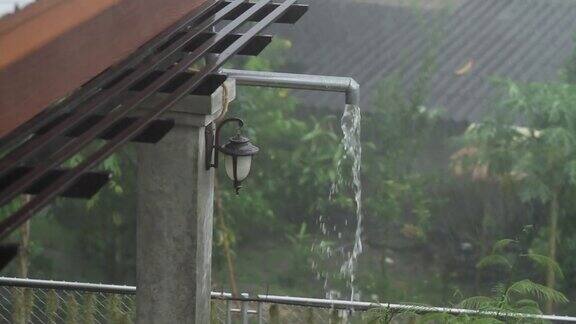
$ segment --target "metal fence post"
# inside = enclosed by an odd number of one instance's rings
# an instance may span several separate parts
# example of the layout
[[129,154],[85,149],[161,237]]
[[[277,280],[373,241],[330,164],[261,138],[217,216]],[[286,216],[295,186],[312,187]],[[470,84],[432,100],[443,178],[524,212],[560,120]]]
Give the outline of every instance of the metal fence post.
[[241,296],[243,299],[247,299],[241,301],[240,311],[241,313],[241,318],[242,324],[248,324],[249,322],[249,302],[247,301],[249,297],[249,294],[247,293],[242,293]]
[[241,304],[241,318],[242,324],[248,324],[248,304],[246,301],[242,301]]

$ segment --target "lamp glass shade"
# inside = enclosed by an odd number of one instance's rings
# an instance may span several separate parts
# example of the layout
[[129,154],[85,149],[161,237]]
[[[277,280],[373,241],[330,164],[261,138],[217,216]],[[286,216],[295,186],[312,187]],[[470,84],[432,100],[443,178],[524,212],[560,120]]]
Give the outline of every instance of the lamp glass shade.
[[250,171],[252,159],[252,156],[236,156],[237,162],[237,169],[236,173],[237,177],[235,180],[234,173],[234,169],[233,156],[225,155],[225,166],[226,172],[229,178],[233,180],[242,181],[247,177]]

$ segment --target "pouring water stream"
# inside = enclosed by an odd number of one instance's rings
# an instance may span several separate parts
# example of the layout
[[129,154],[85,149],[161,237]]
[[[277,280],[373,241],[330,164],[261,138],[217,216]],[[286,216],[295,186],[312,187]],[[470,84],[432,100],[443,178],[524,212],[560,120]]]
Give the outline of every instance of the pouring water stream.
[[362,209],[362,203],[361,166],[362,151],[361,142],[361,120],[360,107],[352,105],[346,105],[341,121],[341,126],[343,134],[342,144],[344,148],[346,158],[352,159],[352,183],[354,195],[354,199],[356,206],[356,225],[353,248],[346,262],[342,265],[340,270],[342,274],[349,278],[350,282],[351,296],[351,300],[354,300],[357,294],[355,285],[357,260],[363,249],[362,244],[362,222],[363,218]]
[[[354,241],[351,250],[346,253],[343,248],[336,250],[344,254],[345,260],[340,267],[340,274],[347,280],[347,284],[350,290],[350,300],[356,300],[360,297],[356,285],[356,278],[358,257],[363,252],[362,239],[363,224],[362,203],[361,164],[362,153],[361,140],[361,118],[360,107],[355,105],[346,105],[341,120],[341,127],[343,134],[341,142],[344,152],[337,164],[337,178],[332,185],[330,191],[330,200],[339,190],[339,183],[347,183],[341,180],[343,176],[342,165],[346,160],[351,160],[351,186],[355,207],[355,219],[356,227],[354,233]],[[336,251],[330,246],[321,241],[319,249],[325,258],[331,259]],[[326,218],[320,215],[320,225],[323,235],[327,236],[330,231],[326,223]],[[328,289],[328,274],[319,272],[318,277],[324,276],[325,282],[325,289]],[[334,291],[328,291],[326,297],[329,298],[339,297],[339,293]],[[345,224],[348,225],[350,218],[347,218]],[[338,239],[342,236],[338,231]],[[336,232],[336,226],[332,229]]]

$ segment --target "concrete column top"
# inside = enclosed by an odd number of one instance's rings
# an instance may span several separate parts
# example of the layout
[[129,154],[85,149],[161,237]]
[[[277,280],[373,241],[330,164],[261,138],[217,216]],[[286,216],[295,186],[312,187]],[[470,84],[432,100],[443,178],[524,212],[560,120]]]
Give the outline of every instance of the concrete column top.
[[[219,117],[223,106],[233,101],[236,97],[236,83],[235,79],[230,78],[225,81],[226,82],[209,96],[188,95],[175,104],[170,110],[161,116],[165,118],[173,118],[178,125],[198,127],[203,127],[209,124]],[[155,93],[139,107],[138,111],[141,113],[151,109],[159,104],[169,96],[169,94],[159,93]]]

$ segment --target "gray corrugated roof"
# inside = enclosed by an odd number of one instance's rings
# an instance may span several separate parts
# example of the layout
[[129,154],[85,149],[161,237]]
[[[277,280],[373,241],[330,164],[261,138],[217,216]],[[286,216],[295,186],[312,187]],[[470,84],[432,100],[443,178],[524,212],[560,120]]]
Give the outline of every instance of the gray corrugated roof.
[[[328,0],[313,0],[310,13],[294,29],[282,34],[293,41],[293,49],[289,52],[291,72],[349,76],[356,78],[363,88],[365,106],[369,103],[382,79],[400,69],[408,85],[417,77],[420,64],[427,51],[431,39],[427,34],[434,22],[438,23],[442,32],[442,40],[439,47],[438,68],[433,78],[429,107],[443,107],[452,119],[474,121],[483,117],[493,95],[490,77],[506,77],[521,81],[549,81],[558,79],[558,74],[573,47],[572,37],[576,31],[576,0],[465,0],[451,13],[441,18],[440,11],[419,11],[412,8],[393,6],[383,4]],[[342,104],[338,100],[326,95],[306,94],[303,99],[321,106]],[[471,60],[475,62],[469,73],[459,76],[454,72]]]

